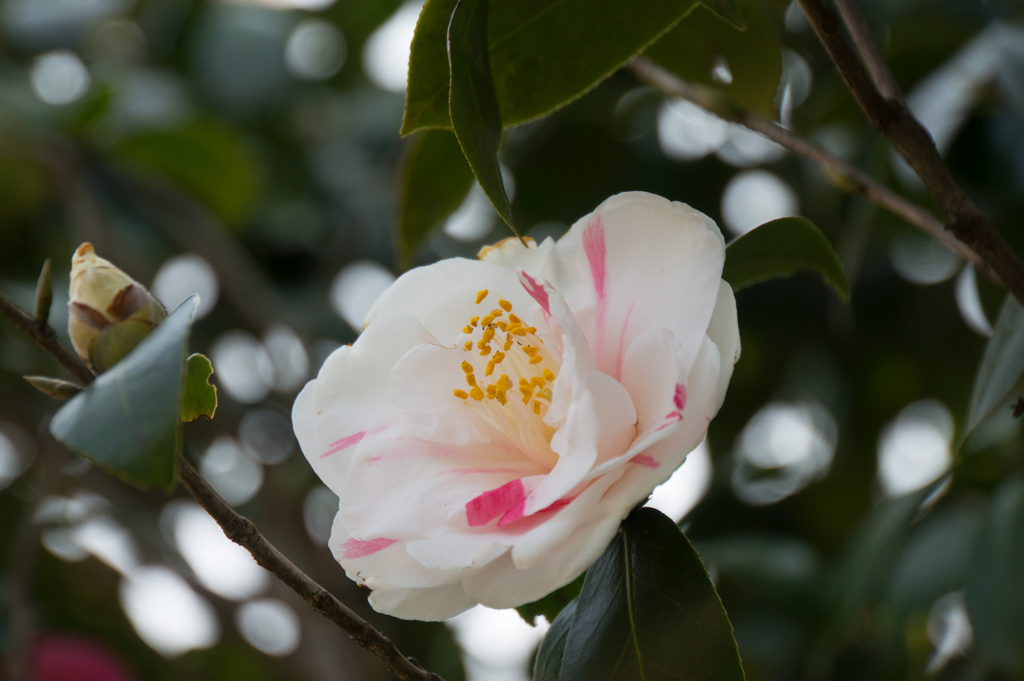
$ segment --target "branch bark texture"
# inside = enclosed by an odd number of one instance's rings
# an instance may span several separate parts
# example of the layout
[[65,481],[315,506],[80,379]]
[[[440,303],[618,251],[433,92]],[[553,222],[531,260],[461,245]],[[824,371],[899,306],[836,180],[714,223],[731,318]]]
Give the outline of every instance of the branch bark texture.
[[[976,252],[987,263],[1017,300],[1024,304],[1024,264],[998,231],[991,225],[956,180],[940,155],[930,134],[899,99],[884,96],[875,87],[857,56],[853,53],[840,31],[835,16],[818,0],[799,0],[816,33],[857,101],[876,130],[883,134],[917,174],[947,215],[947,229]],[[869,32],[858,39],[875,44]],[[859,12],[851,5],[857,16]]]
[[[420,667],[418,663],[402,654],[391,640],[359,616],[297,567],[264,537],[250,520],[239,514],[226,503],[179,453],[177,457],[178,479],[184,487],[218,524],[229,539],[247,550],[259,564],[273,574],[306,601],[318,612],[334,623],[375,656],[394,676],[403,681],[444,681],[441,677]],[[37,321],[0,293],[0,315],[7,319],[57,361],[83,385],[91,383],[96,377],[79,359],[62,345],[49,325]]]
[[706,88],[686,82],[648,59],[642,57],[635,60],[630,67],[637,76],[668,94],[687,100],[725,120],[739,124],[762,135],[783,147],[823,168],[839,187],[851,192],[858,193],[945,244],[975,266],[981,272],[998,283],[1003,283],[985,260],[977,253],[946,230],[941,222],[929,212],[878,182],[851,164],[832,155],[819,146],[721,97]]

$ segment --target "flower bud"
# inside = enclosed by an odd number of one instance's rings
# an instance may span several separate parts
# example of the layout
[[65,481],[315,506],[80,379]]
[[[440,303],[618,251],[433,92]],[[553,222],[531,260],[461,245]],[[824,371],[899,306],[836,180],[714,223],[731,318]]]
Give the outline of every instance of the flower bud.
[[86,242],[77,249],[72,260],[69,311],[69,333],[72,343],[80,358],[97,372],[106,371],[133,349],[167,314],[162,304],[141,285],[110,262],[97,256],[91,244]]

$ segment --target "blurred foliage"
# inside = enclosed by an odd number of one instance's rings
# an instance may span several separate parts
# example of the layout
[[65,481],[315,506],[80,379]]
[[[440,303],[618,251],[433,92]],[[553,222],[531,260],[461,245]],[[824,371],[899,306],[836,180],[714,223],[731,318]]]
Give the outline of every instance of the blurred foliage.
[[[683,524],[716,582],[750,681],[802,679],[1024,679],[1020,658],[1020,478],[1024,432],[1000,394],[959,451],[945,480],[899,498],[886,498],[879,480],[879,439],[908,404],[931,398],[946,406],[963,434],[987,340],[966,322],[959,268],[931,283],[911,282],[894,244],[914,233],[910,225],[834,187],[820,170],[790,155],[746,162],[719,149],[685,162],[668,157],[658,140],[664,97],[616,68],[685,15],[647,54],[674,71],[776,119],[857,165],[908,199],[937,210],[921,186],[895,171],[888,146],[869,127],[798,9],[784,0],[737,0],[747,31],[737,31],[703,8],[675,2],[634,36],[635,3],[560,4],[595,23],[591,54],[568,54],[538,26],[527,44],[491,53],[492,63],[560,54],[559,96],[517,90],[510,78],[496,80],[504,124],[521,123],[575,99],[549,116],[505,130],[501,157],[517,226],[534,239],[556,236],[614,192],[643,189],[691,204],[725,226],[722,196],[729,182],[756,164],[793,189],[800,215],[813,222],[833,246],[850,282],[850,304],[844,305],[810,273],[760,284],[737,293],[743,352],[722,410],[708,433],[714,469],[709,491]],[[192,328],[191,350],[211,356],[228,332],[246,332],[268,351],[248,373],[265,381],[271,322],[286,323],[304,344],[310,376],[331,348],[353,340],[357,332],[332,310],[331,282],[347,264],[368,259],[391,269],[475,252],[510,233],[493,212],[478,218],[475,236],[454,236],[447,216],[474,198],[467,170],[447,133],[422,132],[403,141],[403,93],[379,89],[367,75],[376,30],[400,8],[400,1],[340,2],[317,9],[279,8],[247,2],[152,0],[5,0],[0,6],[0,290],[30,311],[40,264],[52,257],[55,282],[51,321],[62,336],[70,254],[84,240],[147,286],[171,256],[193,252],[210,263],[221,284],[216,306]],[[276,582],[266,593],[289,604],[300,617],[299,650],[277,659],[250,646],[235,623],[237,604],[205,589],[177,550],[161,516],[167,495],[133,489],[75,457],[47,433],[58,404],[23,382],[22,374],[63,376],[58,367],[6,323],[0,326],[0,634],[0,648],[11,659],[27,651],[25,638],[40,632],[74,632],[106,643],[143,679],[388,679],[378,663]],[[1019,42],[1024,7],[1012,0],[968,4],[955,0],[865,0],[860,3],[899,81],[910,95],[980,38],[992,65],[952,102],[947,160],[967,190],[1020,253],[1024,251],[1024,65]],[[141,641],[118,602],[123,577],[92,555],[55,555],[55,541],[75,523],[37,518],[42,500],[88,492],[105,499],[104,512],[135,539],[141,563],[168,565],[211,603],[222,630],[218,644],[168,660]],[[264,477],[259,493],[238,505],[285,554],[424,664],[450,681],[463,678],[463,664],[449,627],[379,617],[333,561],[321,536],[306,533],[309,493],[320,485],[295,447],[281,463],[255,462]],[[838,431],[834,456],[819,477],[776,503],[752,507],[733,489],[737,436],[766,403],[813,401],[829,411]],[[255,404],[236,399],[218,367],[219,405],[215,420],[199,419],[182,427],[185,454],[198,462],[219,437],[242,439],[244,418],[260,408],[286,415],[300,384],[271,383]],[[322,77],[299,76],[286,48],[298,25],[310,18],[325,20],[344,37],[345,63]],[[975,643],[925,676],[943,639],[943,604],[962,591]],[[447,113],[447,55],[434,53],[438,120],[406,118],[405,130],[442,124]],[[1003,290],[978,277],[979,309],[998,327]],[[76,100],[52,105],[53,88],[76,79],[88,77]],[[66,58],[57,84],[42,77],[42,65],[54,55]],[[991,372],[1010,390],[1016,379],[1008,369]],[[714,75],[721,55],[733,81]],[[506,113],[503,92],[519,106]]]

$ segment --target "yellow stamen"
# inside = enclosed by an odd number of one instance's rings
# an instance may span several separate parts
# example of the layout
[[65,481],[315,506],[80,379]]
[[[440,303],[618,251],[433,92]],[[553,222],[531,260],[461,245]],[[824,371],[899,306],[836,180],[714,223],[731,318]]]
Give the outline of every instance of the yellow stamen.
[[482,401],[484,398],[484,392],[478,387],[474,387],[470,392],[470,397],[478,401]]
[[532,346],[524,346],[523,349],[524,353],[531,357],[535,356],[538,352],[538,349]]
[[489,342],[494,337],[495,333],[492,328],[487,328],[484,332],[481,339],[485,342]]
[[510,328],[509,331],[512,334],[518,336],[523,336],[527,335],[527,330],[522,327],[516,327],[514,328]]
[[467,341],[464,345],[464,349],[467,351],[471,351],[473,346],[473,342],[471,341]]
[[492,350],[492,348],[488,345],[482,348],[479,353],[481,356],[485,356],[489,354]]
[[537,330],[536,327],[526,327],[526,332],[531,334],[535,334]]
[[531,357],[529,361],[529,364],[538,364],[543,361],[542,357],[538,355]]
[[476,296],[476,304],[480,303],[486,298],[489,290],[485,289],[478,292]]
[[493,374],[495,363],[493,360],[489,361],[485,369],[485,376],[489,376]]
[[468,326],[463,327],[462,331],[467,334],[472,333],[472,329],[473,330],[471,326],[467,325]]
[[519,380],[519,385],[521,386],[525,386],[529,385],[529,383],[526,379],[521,377]]
[[514,314],[509,313],[509,321],[515,324],[517,324],[521,325],[522,323],[519,317]]
[[507,323],[503,321],[497,321],[495,324],[503,331],[507,331],[508,327]]
[[462,370],[466,373],[469,374],[473,373],[474,370],[472,365],[466,361],[462,361],[461,366]]
[[489,398],[493,398],[496,394],[496,388],[495,384],[491,384],[486,387],[486,393]]
[[509,340],[503,344],[503,350],[507,352],[508,351],[510,350],[513,344],[513,341]]
[[501,309],[495,308],[490,312],[490,316],[497,318],[503,316],[503,312]]
[[479,316],[475,316],[470,319],[470,325],[474,327],[476,327],[479,321],[480,317]]
[[467,383],[471,388],[477,385],[474,373],[470,373],[466,375],[466,379]]
[[494,318],[490,315],[483,317],[480,322],[481,326],[485,327],[492,323]]
[[535,415],[539,415],[541,410],[541,405],[539,402],[535,401],[533,407],[533,411]]
[[543,377],[548,381],[553,382],[556,378],[555,374],[549,369],[544,369],[542,373]]
[[504,352],[498,351],[495,355],[492,361],[495,365],[500,364],[504,360],[505,356]]
[[540,377],[533,377],[530,381],[531,385],[533,385],[539,388],[543,389],[545,385],[545,380]]
[[512,304],[508,301],[500,298],[499,303],[500,307],[507,312],[511,312]]
[[465,400],[469,397],[468,393],[462,390],[457,389],[453,391],[454,397]]

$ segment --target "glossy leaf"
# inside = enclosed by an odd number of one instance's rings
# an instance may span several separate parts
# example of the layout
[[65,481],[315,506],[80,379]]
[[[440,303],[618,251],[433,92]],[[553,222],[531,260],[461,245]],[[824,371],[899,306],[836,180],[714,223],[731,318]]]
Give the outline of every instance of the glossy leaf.
[[987,344],[976,376],[961,444],[976,426],[1001,403],[1024,373],[1024,310],[1012,295],[1006,295],[992,335]]
[[[494,85],[504,127],[532,120],[552,112],[582,96],[671,29],[697,5],[696,1],[651,0],[640,5],[624,0],[517,0],[516,2],[492,2],[488,28],[489,51]],[[428,0],[421,13],[411,48],[403,135],[424,128],[451,128],[448,106],[449,70],[443,41],[456,0]]]
[[406,268],[429,233],[459,207],[472,185],[473,174],[466,161],[456,137],[451,132],[440,130],[427,130],[420,133],[409,144],[401,171],[397,244],[400,260]]
[[156,176],[193,195],[221,219],[229,224],[236,223],[246,215],[257,192],[259,181],[258,164],[239,134],[230,127],[212,120],[201,120],[179,129],[146,132],[120,142],[112,151],[114,158],[133,169]]
[[181,395],[181,421],[190,422],[201,416],[213,418],[218,404],[217,391],[216,387],[208,382],[214,371],[211,361],[204,354],[196,353],[188,357],[186,364],[186,373]]
[[731,625],[702,561],[675,523],[658,511],[646,507],[628,517],[612,544],[588,571],[564,648],[559,681],[642,681],[714,679],[718,681],[742,680],[744,676]]
[[1011,678],[1019,678],[1024,672],[1024,608],[1024,582],[1020,579],[1024,571],[1024,478],[1018,475],[1004,481],[994,494],[986,521],[981,531],[968,576],[966,602],[979,653],[988,657]]
[[708,9],[720,19],[732,26],[735,29],[742,31],[746,30],[747,26],[740,8],[735,0],[701,0],[701,4]]
[[492,79],[487,42],[487,27],[489,0],[460,0],[451,19],[448,36],[451,81],[449,107],[454,132],[463,153],[479,184],[499,215],[518,237],[512,218],[511,207],[505,188],[497,155],[501,142],[502,125]]
[[787,217],[768,222],[733,240],[727,247],[726,260],[722,277],[736,290],[770,279],[789,277],[799,271],[815,272],[838,293],[844,302],[849,300],[849,285],[841,263],[828,240],[812,222],[800,217]]
[[[769,119],[775,119],[775,98],[782,70],[781,43],[779,34],[763,4],[754,0],[741,0],[748,30],[739,32],[706,10],[696,11],[653,45],[646,53],[648,57],[687,81],[715,87],[739,104]],[[724,82],[720,71],[726,69],[731,82]],[[716,67],[720,75],[715,78]]]
[[175,456],[180,446],[179,398],[184,378],[185,357],[196,301],[193,297],[184,302],[145,338],[130,354],[108,371],[100,375],[89,387],[66,404],[52,419],[49,429],[55,438],[69,448],[104,469],[141,488],[160,487],[169,489],[175,478]]
[[566,643],[576,611],[577,601],[574,599],[564,607],[558,616],[552,621],[551,626],[542,641],[537,653],[532,677],[533,681],[558,681]]

